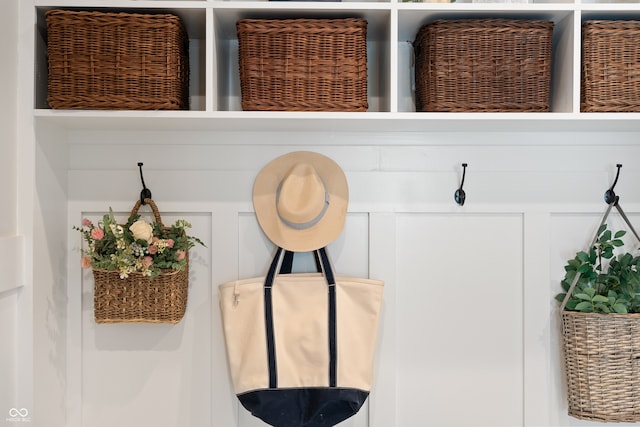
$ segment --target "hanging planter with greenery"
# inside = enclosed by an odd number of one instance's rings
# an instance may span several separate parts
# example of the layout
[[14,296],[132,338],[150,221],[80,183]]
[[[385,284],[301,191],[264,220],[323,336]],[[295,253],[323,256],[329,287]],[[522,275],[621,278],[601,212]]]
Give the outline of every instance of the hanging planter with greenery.
[[[596,421],[617,422],[640,422],[640,257],[637,251],[624,251],[625,244],[622,239],[627,232],[609,230],[605,222],[613,204],[608,207],[589,250],[579,252],[565,265],[565,276],[561,283],[564,292],[555,297],[561,304],[563,345],[568,397],[568,414],[576,418]],[[637,234],[620,208],[616,206],[636,237]]]

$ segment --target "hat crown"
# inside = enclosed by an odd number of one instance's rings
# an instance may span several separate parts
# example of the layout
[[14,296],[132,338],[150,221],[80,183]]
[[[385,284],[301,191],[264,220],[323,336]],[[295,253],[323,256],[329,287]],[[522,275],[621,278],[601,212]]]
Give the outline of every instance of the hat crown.
[[278,215],[284,223],[294,228],[306,228],[311,226],[318,222],[322,217],[328,205],[328,194],[321,178],[314,167],[310,164],[306,163],[298,163],[293,166],[284,177],[279,186],[276,201],[276,208]]

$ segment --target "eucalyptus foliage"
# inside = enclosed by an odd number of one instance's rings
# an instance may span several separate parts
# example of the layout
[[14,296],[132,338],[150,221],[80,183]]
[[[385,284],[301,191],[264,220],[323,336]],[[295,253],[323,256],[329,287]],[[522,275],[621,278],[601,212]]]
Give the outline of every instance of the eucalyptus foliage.
[[638,265],[640,261],[640,256],[627,252],[616,255],[614,250],[625,245],[621,239],[627,231],[618,231],[613,234],[604,223],[599,229],[595,243],[587,252],[579,251],[573,259],[568,260],[565,270],[565,276],[561,283],[564,292],[557,295],[556,300],[562,302],[577,274],[581,273],[573,292],[566,305],[566,309],[572,311],[600,313],[631,313],[640,312],[640,273]]

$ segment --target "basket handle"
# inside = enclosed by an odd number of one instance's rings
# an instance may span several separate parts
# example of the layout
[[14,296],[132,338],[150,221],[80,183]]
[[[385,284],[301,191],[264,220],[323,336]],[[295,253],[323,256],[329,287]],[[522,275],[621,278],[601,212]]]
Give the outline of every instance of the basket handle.
[[144,204],[148,205],[151,207],[155,220],[155,222],[162,225],[162,220],[157,206],[153,200],[149,198],[145,198],[144,200],[138,200],[134,206],[130,214],[130,218],[137,214],[144,201]]
[[[640,237],[634,228],[626,215],[620,206],[618,202],[619,201],[616,197],[608,206],[601,220],[597,230],[599,230],[605,222],[613,206],[615,206],[618,211],[625,222],[636,238],[640,241]],[[581,272],[577,272],[561,304],[560,311],[564,311],[565,307],[575,288],[581,276]],[[594,246],[598,237],[596,233],[589,247],[590,248]]]

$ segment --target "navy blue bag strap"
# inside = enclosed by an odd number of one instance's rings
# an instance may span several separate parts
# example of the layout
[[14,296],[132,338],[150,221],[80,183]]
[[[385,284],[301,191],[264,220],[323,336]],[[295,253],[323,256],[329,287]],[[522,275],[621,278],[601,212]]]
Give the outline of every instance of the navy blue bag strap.
[[329,366],[329,387],[337,387],[337,337],[336,304],[336,283],[327,253],[325,248],[320,248],[318,252],[326,279],[328,286],[328,324],[329,346],[330,365]]
[[[319,248],[315,253],[317,270],[322,272],[327,282],[328,288],[328,326],[329,340],[328,344],[329,358],[329,387],[336,387],[337,383],[337,338],[335,277],[325,248]],[[275,349],[275,344],[273,320],[273,312],[272,289],[276,273],[282,257],[283,248],[278,247],[275,254],[265,279],[264,288],[264,306],[267,348],[269,377],[269,388],[277,388],[277,365]],[[290,273],[293,256],[293,252],[285,251],[285,258],[288,252],[291,255],[285,266],[283,258],[280,274],[285,274]]]
[[269,384],[269,388],[277,388],[277,371],[275,355],[275,344],[274,335],[273,316],[272,293],[272,287],[279,260],[283,249],[278,247],[265,279],[264,290],[264,308],[266,333],[266,337],[268,360]]
[[[292,272],[293,262],[295,252],[285,250],[283,260],[278,274],[289,274]],[[313,251],[314,259],[316,267],[316,272],[321,273],[322,269],[321,263],[319,255],[317,251]]]

